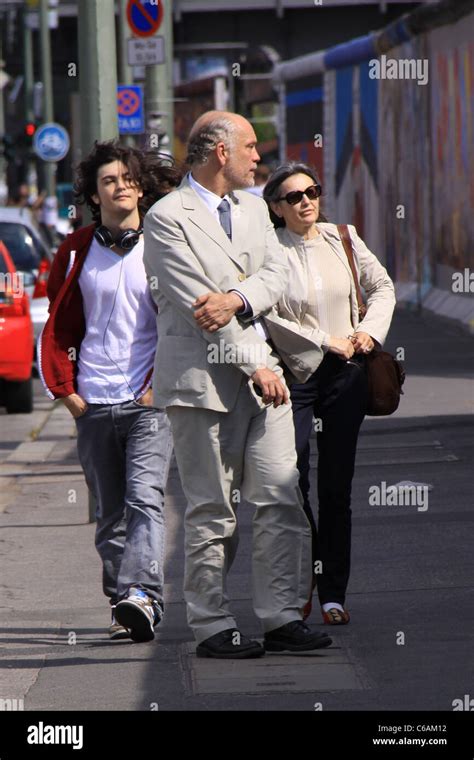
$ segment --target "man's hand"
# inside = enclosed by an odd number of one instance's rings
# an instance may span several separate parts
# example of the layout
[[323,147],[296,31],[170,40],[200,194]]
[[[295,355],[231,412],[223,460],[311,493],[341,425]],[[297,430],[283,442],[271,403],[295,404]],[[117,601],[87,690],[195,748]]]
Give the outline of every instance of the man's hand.
[[287,404],[289,400],[289,395],[287,390],[277,375],[271,370],[267,368],[260,368],[251,376],[251,380],[262,390],[262,399],[265,404],[273,403],[275,408],[282,404]]
[[210,332],[214,332],[218,329],[228,324],[237,311],[241,310],[244,305],[243,301],[237,293],[231,292],[225,294],[208,292],[197,299],[193,304],[196,310],[194,316],[200,328]]
[[370,335],[364,332],[356,332],[351,338],[354,347],[355,353],[359,354],[363,353],[364,354],[370,353],[374,348],[375,345],[373,340]]
[[64,404],[74,418],[76,419],[84,414],[88,407],[87,403],[79,394],[73,393],[66,397],[62,398]]
[[139,398],[137,399],[137,403],[138,403],[144,406],[153,406],[153,393],[152,388],[148,388],[146,392]]

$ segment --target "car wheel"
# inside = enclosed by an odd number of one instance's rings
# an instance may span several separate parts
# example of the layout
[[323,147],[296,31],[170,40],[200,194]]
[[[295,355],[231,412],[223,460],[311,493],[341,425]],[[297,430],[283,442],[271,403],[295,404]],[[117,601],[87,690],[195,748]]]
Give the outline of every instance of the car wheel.
[[33,410],[33,385],[31,376],[28,380],[22,381],[11,381],[5,383],[5,403],[7,414],[22,413],[31,413]]

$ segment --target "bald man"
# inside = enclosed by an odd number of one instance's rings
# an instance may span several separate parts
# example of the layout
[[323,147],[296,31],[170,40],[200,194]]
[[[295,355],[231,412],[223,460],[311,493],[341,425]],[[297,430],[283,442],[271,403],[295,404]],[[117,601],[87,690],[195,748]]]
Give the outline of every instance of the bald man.
[[[196,656],[220,658],[256,658],[268,651],[306,651],[328,646],[332,641],[327,635],[311,631],[302,621],[302,609],[308,599],[311,582],[311,531],[303,510],[299,488],[291,407],[282,369],[259,317],[278,302],[289,274],[263,200],[240,190],[253,186],[258,157],[255,132],[248,121],[236,114],[214,111],[201,115],[190,133],[187,161],[192,168],[178,189],[152,206],[145,220],[145,266],[157,308],[158,341],[154,387],[154,404],[168,411],[182,485],[188,502],[185,518],[185,572],[184,589],[189,623],[197,640]],[[237,508],[242,501],[254,507],[252,569],[254,610],[264,629],[264,646],[248,638],[239,630],[230,606],[225,581],[237,547]]]

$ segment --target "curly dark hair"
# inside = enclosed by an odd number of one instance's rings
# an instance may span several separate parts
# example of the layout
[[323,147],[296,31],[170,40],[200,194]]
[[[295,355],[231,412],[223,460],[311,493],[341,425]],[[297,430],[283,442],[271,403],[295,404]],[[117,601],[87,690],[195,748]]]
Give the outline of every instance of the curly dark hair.
[[101,222],[100,206],[92,200],[92,196],[97,193],[97,177],[98,169],[103,165],[116,160],[121,161],[127,168],[133,181],[143,192],[143,197],[139,199],[138,208],[141,220],[155,202],[179,185],[184,172],[169,155],[150,150],[146,151],[123,145],[117,139],[101,142],[95,141],[93,148],[86,158],[76,166],[76,179],[74,185],[74,195],[77,203],[81,205],[86,204],[91,211],[94,222]]

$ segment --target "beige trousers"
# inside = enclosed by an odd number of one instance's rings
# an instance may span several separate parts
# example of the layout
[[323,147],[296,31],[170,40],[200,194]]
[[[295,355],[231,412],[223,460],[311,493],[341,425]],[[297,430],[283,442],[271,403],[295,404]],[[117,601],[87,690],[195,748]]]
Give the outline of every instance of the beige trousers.
[[185,517],[185,570],[184,589],[188,620],[198,643],[223,630],[238,626],[230,609],[226,586],[226,576],[234,558],[238,541],[236,509],[241,501],[254,506],[252,557],[253,607],[265,633],[301,617],[301,610],[309,598],[312,574],[310,525],[303,511],[296,464],[295,439],[291,405],[264,407],[244,380],[235,408],[227,413],[191,407],[168,407],[167,411],[171,424],[179,473],[188,504]]

